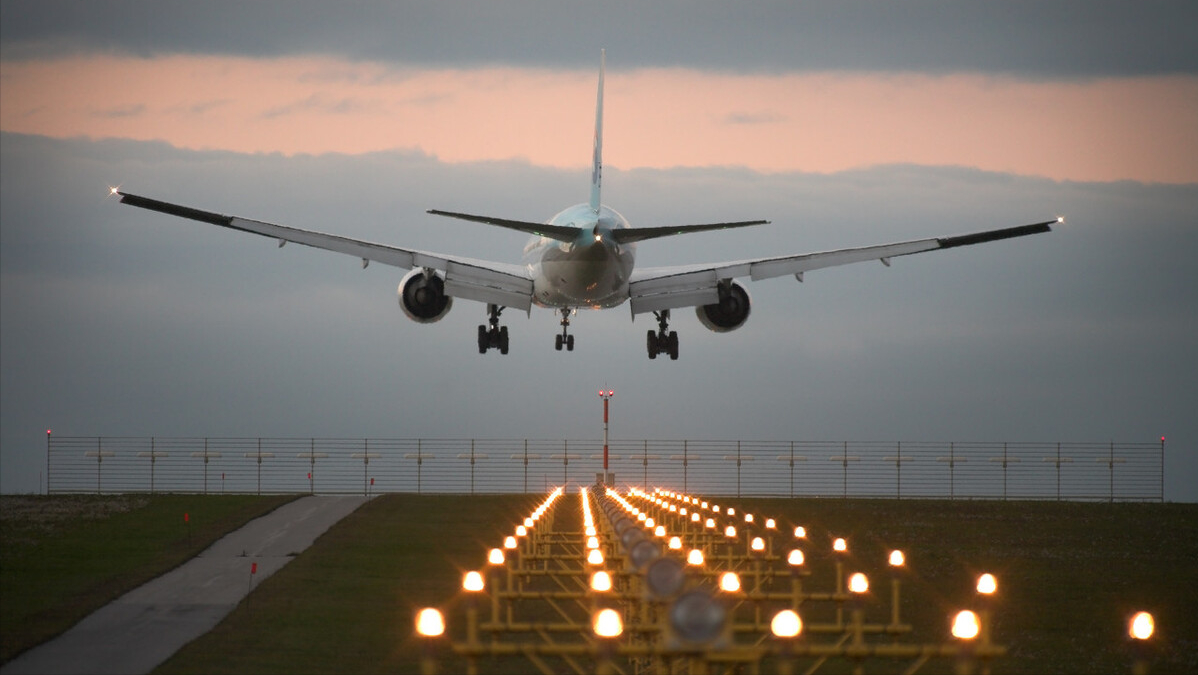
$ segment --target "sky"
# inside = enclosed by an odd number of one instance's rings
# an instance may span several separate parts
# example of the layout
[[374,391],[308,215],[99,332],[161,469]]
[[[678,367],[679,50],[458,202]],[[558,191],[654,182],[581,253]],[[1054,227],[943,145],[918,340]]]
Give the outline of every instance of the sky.
[[[0,3],[0,492],[39,491],[47,428],[63,435],[504,438],[596,438],[602,435],[599,386],[613,389],[611,434],[616,438],[804,440],[1167,442],[1165,499],[1198,502],[1198,270],[1198,7],[1192,3],[624,3],[327,3],[5,2]],[[1050,234],[898,259],[890,266],[862,264],[749,284],[753,315],[737,332],[711,334],[687,311],[675,311],[681,359],[647,361],[643,337],[652,320],[629,321],[627,306],[574,317],[575,352],[554,352],[557,317],[546,309],[506,316],[512,353],[478,355],[475,327],[486,320],[484,305],[460,300],[442,322],[420,326],[403,317],[394,292],[403,271],[238,233],[121,206],[105,196],[110,186],[199,208],[417,249],[518,263],[524,235],[425,214],[429,207],[538,221],[587,198],[599,49],[606,49],[604,200],[638,227],[764,218],[770,226],[645,242],[638,249],[638,265],[684,264],[860,246],[1018,225],[1065,216],[1068,223]]]

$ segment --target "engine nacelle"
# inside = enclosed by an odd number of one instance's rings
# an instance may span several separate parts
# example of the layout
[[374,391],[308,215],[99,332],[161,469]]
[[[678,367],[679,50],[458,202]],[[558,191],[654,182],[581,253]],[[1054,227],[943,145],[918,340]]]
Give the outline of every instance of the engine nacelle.
[[444,317],[452,306],[453,298],[444,293],[444,278],[434,271],[415,268],[405,275],[398,286],[399,305],[407,317],[419,323],[433,323]]
[[750,313],[751,303],[749,293],[741,284],[731,279],[726,288],[721,289],[719,302],[713,304],[696,306],[696,314],[701,323],[710,330],[716,332],[729,332],[738,328],[745,323]]

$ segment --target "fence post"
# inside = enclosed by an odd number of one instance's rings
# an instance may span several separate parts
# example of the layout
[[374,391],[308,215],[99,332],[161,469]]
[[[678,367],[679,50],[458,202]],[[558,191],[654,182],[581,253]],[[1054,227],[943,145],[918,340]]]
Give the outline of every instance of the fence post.
[[740,441],[737,441],[737,499],[740,499]]
[[684,438],[683,444],[684,450],[683,457],[684,489],[684,493],[688,493],[688,442]]
[[646,438],[644,442],[642,459],[643,465],[643,489],[648,492],[647,477],[648,455],[648,442]]
[[896,443],[896,498],[901,500],[901,465],[902,461],[901,448],[901,441]]
[[790,489],[789,494],[792,499],[794,496],[794,442],[793,439],[790,443]]
[[523,491],[526,495],[528,492],[528,439],[524,439],[524,455],[523,459],[524,469],[524,476]]
[[1160,459],[1159,463],[1160,469],[1160,486],[1159,499],[1163,504],[1164,500],[1164,487],[1165,453],[1165,436],[1160,436]]
[[422,494],[421,476],[422,468],[422,439],[417,439],[418,446],[417,459],[417,479],[418,494]]

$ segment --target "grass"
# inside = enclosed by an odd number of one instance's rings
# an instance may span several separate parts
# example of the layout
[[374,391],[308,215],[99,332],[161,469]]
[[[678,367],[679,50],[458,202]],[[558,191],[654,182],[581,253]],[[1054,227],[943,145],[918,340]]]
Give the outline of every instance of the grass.
[[67,496],[0,496],[0,664],[60,633],[106,603],[194,557],[221,536],[295,498],[291,496],[110,495],[104,496],[71,495]]
[[[1092,504],[1041,502],[729,499],[730,503],[809,528],[812,551],[835,535],[849,538],[853,565],[880,572],[885,553],[894,546],[907,550],[909,569],[904,585],[903,617],[917,628],[914,640],[943,642],[950,611],[971,600],[974,576],[982,571],[995,572],[1001,583],[994,628],[995,640],[1010,647],[1009,655],[994,665],[997,673],[1125,672],[1130,668],[1122,624],[1133,609],[1144,608],[1156,614],[1162,645],[1152,657],[1151,672],[1198,672],[1198,564],[1198,506],[1187,504]],[[372,501],[329,530],[315,545],[266,581],[217,628],[184,648],[158,669],[163,673],[354,672],[419,672],[419,646],[411,636],[414,611],[425,604],[448,608],[450,624],[460,625],[462,608],[453,606],[463,570],[482,567],[486,549],[499,544],[537,500],[529,496],[438,496],[388,495]],[[442,661],[443,672],[460,672],[463,662]],[[894,664],[870,664],[867,671],[894,670]],[[940,662],[927,669],[944,671],[952,666]]]

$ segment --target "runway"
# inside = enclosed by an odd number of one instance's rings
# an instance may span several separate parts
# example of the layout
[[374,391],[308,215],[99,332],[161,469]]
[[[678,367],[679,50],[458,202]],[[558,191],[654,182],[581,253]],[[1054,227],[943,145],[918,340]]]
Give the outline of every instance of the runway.
[[256,586],[312,544],[325,531],[365,502],[362,496],[310,496],[293,501],[223,537],[192,560],[130,592],[93,613],[60,636],[17,657],[0,669],[3,675],[29,673],[148,673],[193,639],[212,629],[250,592],[251,584]]

